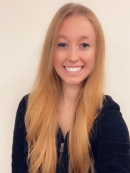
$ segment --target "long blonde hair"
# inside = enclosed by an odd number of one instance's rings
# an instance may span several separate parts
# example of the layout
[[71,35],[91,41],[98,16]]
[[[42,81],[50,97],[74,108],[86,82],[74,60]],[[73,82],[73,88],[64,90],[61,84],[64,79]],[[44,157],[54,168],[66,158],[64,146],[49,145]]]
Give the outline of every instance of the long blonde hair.
[[56,173],[57,155],[57,148],[56,150],[57,142],[56,137],[58,128],[57,125],[58,104],[59,98],[62,88],[61,81],[59,77],[54,69],[53,64],[53,58],[55,49],[57,45],[58,30],[63,20],[67,17],[72,15],[76,15],[85,16],[91,23],[95,31],[96,35],[96,50],[95,65],[93,70],[89,77],[85,80],[84,85],[77,99],[76,108],[74,117],[75,117],[69,132],[69,140],[68,144],[69,150],[69,173],[88,173],[89,169],[93,170],[93,159],[90,155],[91,148],[90,141],[90,133],[95,119],[98,115],[97,110],[102,107],[103,97],[104,66],[104,60],[105,48],[104,37],[102,29],[98,20],[94,13],[89,9],[79,4],[69,3],[60,8],[54,17],[48,29],[45,40],[41,59],[40,64],[35,82],[31,92],[30,93],[28,99],[28,104],[26,113],[25,118],[25,124],[27,131],[27,135],[26,137],[28,145],[28,164],[30,173]]

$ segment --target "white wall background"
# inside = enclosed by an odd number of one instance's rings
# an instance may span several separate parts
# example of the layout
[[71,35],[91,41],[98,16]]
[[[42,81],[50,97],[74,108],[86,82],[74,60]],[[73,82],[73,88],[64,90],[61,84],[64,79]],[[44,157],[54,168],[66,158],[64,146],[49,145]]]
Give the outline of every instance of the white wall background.
[[[0,173],[11,173],[11,154],[13,130],[16,110],[19,102],[23,95],[29,92],[36,73],[37,68],[43,42],[46,31],[52,17],[60,6],[70,1],[67,0],[62,1],[58,0],[0,0],[0,140]],[[87,6],[93,10],[100,20],[104,30],[106,41],[106,87],[105,92],[113,97],[113,99],[120,104],[123,115],[130,131],[130,100],[129,102],[130,96],[130,0],[84,0],[78,1],[71,1],[72,2],[79,2]]]

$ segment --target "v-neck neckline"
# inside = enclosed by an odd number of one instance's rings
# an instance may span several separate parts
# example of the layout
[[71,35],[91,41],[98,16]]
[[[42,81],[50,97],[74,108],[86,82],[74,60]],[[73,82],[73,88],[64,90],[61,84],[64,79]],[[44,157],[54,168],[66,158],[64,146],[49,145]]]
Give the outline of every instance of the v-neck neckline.
[[67,138],[68,137],[69,131],[66,133],[65,138],[62,132],[60,127],[59,126],[58,124],[58,132],[60,133],[62,140],[63,143]]

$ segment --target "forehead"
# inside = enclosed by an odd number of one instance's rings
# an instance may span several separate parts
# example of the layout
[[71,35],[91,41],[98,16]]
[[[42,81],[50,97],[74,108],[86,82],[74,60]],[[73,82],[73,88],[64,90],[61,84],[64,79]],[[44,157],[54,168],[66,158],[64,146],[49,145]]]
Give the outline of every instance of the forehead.
[[59,36],[64,35],[70,36],[79,35],[79,36],[82,35],[89,37],[91,37],[89,36],[95,37],[95,32],[93,27],[91,23],[87,18],[88,17],[75,15],[74,16],[70,16],[65,18],[62,22],[59,28],[58,36],[59,34]]

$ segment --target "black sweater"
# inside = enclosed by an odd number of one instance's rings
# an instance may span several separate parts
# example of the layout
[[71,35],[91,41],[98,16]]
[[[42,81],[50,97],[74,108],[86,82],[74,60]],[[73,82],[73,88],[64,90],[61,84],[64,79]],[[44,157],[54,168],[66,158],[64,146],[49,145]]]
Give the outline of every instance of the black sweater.
[[[119,105],[112,100],[110,96],[106,96],[106,100],[104,101],[104,105],[99,115],[96,119],[92,129],[90,141],[95,164],[94,166],[95,170],[95,173],[130,173],[130,155],[129,150],[130,146],[128,130],[126,125],[121,115]],[[16,116],[14,131],[13,143],[12,152],[12,173],[28,173],[27,158],[27,145],[26,138],[26,131],[24,123],[24,116],[26,111],[27,103],[27,95],[21,101],[18,108]],[[64,140],[62,134],[60,128],[57,133],[57,157],[58,155],[57,168],[56,173],[68,173],[68,148],[67,143],[69,132]]]

